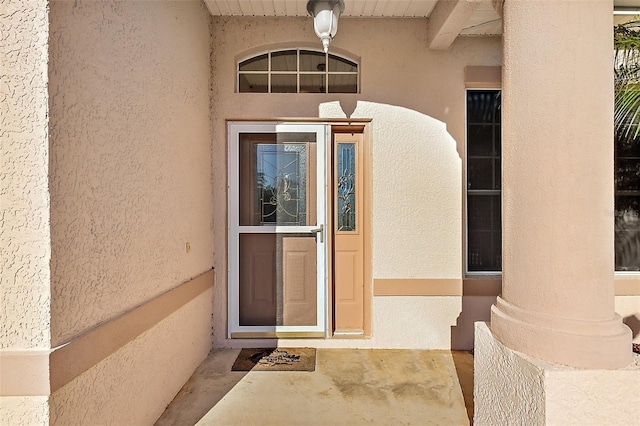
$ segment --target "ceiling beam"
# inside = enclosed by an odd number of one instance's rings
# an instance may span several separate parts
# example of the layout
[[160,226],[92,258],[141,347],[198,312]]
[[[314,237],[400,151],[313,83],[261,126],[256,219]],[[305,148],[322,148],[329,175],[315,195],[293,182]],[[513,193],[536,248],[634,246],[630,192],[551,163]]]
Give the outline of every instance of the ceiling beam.
[[471,16],[479,4],[477,0],[439,0],[428,19],[427,24],[427,41],[430,49],[443,50],[448,49],[455,39],[460,33]]

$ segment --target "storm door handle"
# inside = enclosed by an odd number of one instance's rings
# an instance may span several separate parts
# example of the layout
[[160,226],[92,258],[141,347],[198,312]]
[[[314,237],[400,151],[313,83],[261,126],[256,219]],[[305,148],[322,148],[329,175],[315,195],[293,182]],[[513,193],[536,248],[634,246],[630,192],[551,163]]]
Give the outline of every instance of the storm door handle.
[[312,229],[311,232],[315,234],[319,234],[319,239],[320,243],[323,243],[324,239],[324,226],[322,223],[318,228]]

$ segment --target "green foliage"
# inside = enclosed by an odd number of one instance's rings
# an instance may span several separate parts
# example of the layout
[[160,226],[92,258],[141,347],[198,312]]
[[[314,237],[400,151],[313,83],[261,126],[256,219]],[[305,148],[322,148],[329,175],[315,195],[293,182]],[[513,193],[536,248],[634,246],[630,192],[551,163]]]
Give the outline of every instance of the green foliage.
[[614,39],[615,59],[614,63],[615,81],[614,85],[615,91],[614,118],[616,137],[620,140],[629,143],[640,134],[640,77],[640,20],[635,20],[614,27]]

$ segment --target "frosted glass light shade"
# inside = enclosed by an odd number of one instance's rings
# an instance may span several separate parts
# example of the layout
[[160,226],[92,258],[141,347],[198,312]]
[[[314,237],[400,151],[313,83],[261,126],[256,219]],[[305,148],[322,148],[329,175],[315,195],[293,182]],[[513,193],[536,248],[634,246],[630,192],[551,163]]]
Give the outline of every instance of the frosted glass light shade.
[[338,27],[338,20],[344,9],[344,0],[310,0],[307,4],[307,9],[310,15],[314,16],[314,29],[317,36],[321,39],[325,53],[328,51],[328,48],[331,41],[336,35]]

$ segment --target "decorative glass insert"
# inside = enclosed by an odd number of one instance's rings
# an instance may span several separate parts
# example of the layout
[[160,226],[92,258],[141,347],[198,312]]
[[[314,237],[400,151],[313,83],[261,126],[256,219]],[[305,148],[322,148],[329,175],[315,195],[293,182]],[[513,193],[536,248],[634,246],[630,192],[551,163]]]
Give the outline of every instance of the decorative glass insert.
[[356,199],[355,186],[356,148],[355,143],[337,143],[337,231],[356,231]]
[[356,62],[331,54],[320,51],[293,49],[291,50],[271,51],[245,60],[238,63],[238,71],[237,90],[241,93],[359,93],[359,70]]
[[640,136],[634,137],[636,130],[632,128],[628,133],[622,131],[615,135],[615,271],[640,271]]
[[467,212],[467,272],[501,272],[501,253],[502,245],[501,222],[501,92],[497,90],[468,90],[467,95]]
[[275,225],[306,226],[306,208],[307,202],[306,197],[307,144],[287,143],[289,144],[259,144],[255,145],[256,168],[255,173],[256,185],[255,194],[261,225]]

